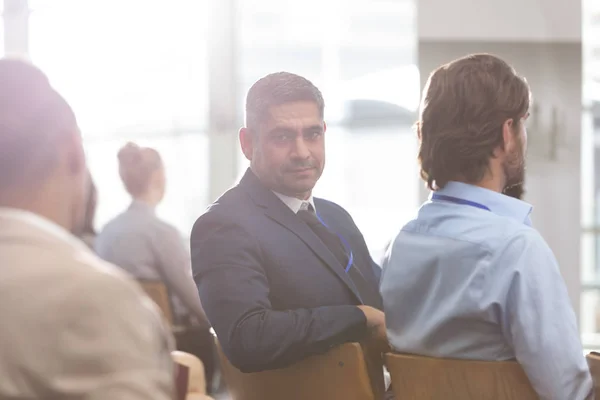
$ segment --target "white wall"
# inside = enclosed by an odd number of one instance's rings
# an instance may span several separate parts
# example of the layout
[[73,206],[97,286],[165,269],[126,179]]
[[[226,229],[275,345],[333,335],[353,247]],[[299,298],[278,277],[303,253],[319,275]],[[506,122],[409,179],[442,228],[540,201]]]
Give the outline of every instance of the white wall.
[[[559,262],[575,311],[579,314],[581,280],[580,273],[580,182],[581,160],[580,156],[582,63],[581,42],[581,3],[573,0],[507,0],[503,2],[492,0],[419,0],[419,67],[423,84],[432,70],[441,64],[470,53],[485,52],[496,54],[505,59],[527,78],[531,86],[535,102],[540,106],[538,113],[542,126],[529,130],[530,148],[526,181],[526,200],[534,205],[533,222],[553,250]],[[558,135],[559,149],[554,160],[550,160],[548,130],[552,106],[560,110]],[[422,190],[422,198],[427,194]]]
[[418,0],[418,25],[419,37],[424,40],[466,41],[528,41],[577,42],[581,41],[581,1],[575,0]]

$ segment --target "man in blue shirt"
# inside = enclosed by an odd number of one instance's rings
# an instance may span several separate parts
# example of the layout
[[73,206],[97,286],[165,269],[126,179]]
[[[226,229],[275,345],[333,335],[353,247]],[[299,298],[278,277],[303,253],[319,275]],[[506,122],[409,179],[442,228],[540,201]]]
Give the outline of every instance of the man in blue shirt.
[[432,191],[430,198],[420,209],[416,218],[403,227],[390,248],[385,260],[381,286],[389,341],[395,351],[438,357],[480,360],[516,360],[521,364],[538,395],[544,399],[578,400],[592,396],[592,381],[583,353],[575,316],[554,255],[539,233],[531,227],[530,215],[532,206],[518,199],[502,194],[505,189],[523,183],[527,137],[525,126],[530,102],[529,86],[507,63],[491,55],[479,54],[462,58],[440,67],[431,74],[424,90],[419,120],[417,124],[420,143],[419,157],[422,176]]

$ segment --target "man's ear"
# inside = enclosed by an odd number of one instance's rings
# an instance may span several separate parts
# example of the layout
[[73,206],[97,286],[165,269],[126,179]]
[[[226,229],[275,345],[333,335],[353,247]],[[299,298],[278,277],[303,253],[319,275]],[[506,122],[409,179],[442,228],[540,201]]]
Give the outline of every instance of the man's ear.
[[508,152],[512,151],[515,146],[515,133],[516,135],[515,127],[515,123],[514,119],[508,119],[502,124],[503,143],[503,147],[504,151]]
[[241,149],[243,153],[247,160],[251,161],[253,153],[254,141],[253,132],[249,129],[245,127],[241,127],[239,131],[239,138]]
[[73,133],[68,136],[66,149],[67,163],[70,173],[75,176],[79,176],[82,174],[87,174],[87,168],[85,156],[85,152],[83,147],[81,135],[77,129]]

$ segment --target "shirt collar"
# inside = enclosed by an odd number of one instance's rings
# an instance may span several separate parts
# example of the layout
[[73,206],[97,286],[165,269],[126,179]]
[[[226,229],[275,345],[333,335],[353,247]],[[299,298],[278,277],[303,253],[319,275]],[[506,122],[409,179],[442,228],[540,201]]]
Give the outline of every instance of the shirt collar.
[[37,214],[24,210],[14,208],[0,207],[0,218],[4,219],[17,221],[28,225],[40,231],[53,236],[62,241],[78,247],[84,245],[81,241],[65,229],[54,222]]
[[284,195],[273,191],[274,194],[296,214],[301,208],[303,203],[307,202],[311,204],[314,210],[316,210],[312,193],[308,200],[302,200],[297,198]]
[[[441,195],[456,197],[461,199],[479,203],[489,208],[494,214],[515,219],[530,226],[531,224],[530,217],[533,207],[532,205],[521,200],[487,189],[473,185],[459,182],[452,181],[447,183],[445,187],[436,191]],[[429,199],[431,200],[432,193]]]
[[146,203],[138,200],[133,200],[129,207],[130,210],[142,210],[150,213],[155,214],[155,208]]

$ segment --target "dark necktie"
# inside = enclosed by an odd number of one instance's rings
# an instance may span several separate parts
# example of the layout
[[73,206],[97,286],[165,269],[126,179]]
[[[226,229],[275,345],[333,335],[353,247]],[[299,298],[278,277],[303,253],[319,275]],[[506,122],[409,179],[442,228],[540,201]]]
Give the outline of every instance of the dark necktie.
[[339,236],[333,232],[320,221],[311,205],[309,205],[308,209],[300,210],[297,214],[313,231],[321,240],[330,251],[331,251],[342,266],[346,267],[348,260],[347,252]]
[[[342,267],[345,268],[349,260],[349,253],[350,249],[346,249],[340,237],[321,222],[317,216],[312,205],[308,205],[308,209],[301,209],[297,214],[313,231],[338,260]],[[362,299],[365,304],[380,308],[381,302],[377,288],[372,288],[362,275],[360,271],[353,264],[347,272],[359,293]]]

